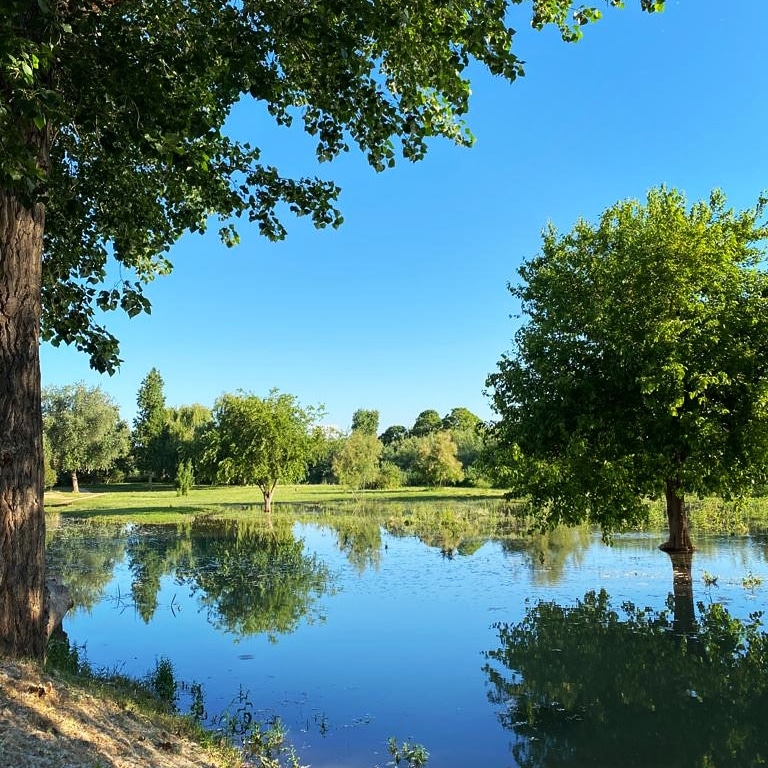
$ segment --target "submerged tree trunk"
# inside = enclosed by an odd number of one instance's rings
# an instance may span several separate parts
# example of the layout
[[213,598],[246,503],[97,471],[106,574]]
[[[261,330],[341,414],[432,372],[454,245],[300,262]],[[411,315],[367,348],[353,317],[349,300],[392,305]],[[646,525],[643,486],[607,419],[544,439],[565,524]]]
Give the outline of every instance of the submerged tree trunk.
[[264,502],[263,509],[266,514],[270,514],[272,509],[272,500],[274,492],[274,487],[270,488],[262,488]]
[[669,532],[668,540],[659,547],[663,550],[669,552],[691,552],[695,549],[690,538],[688,513],[681,490],[681,486],[678,480],[668,479],[666,483],[666,504]]
[[79,493],[80,491],[79,486],[79,482],[77,473],[74,469],[71,473],[71,484],[73,493]]
[[46,646],[45,575],[44,547],[45,525],[43,501],[44,484],[39,349],[41,309],[41,266],[44,225],[44,207],[39,203],[28,209],[12,191],[0,190],[0,655],[43,658]]

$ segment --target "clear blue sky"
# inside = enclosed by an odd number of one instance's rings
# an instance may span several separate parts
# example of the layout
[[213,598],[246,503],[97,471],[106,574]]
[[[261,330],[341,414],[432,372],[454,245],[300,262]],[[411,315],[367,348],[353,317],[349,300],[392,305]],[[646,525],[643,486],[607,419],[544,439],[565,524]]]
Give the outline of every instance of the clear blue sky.
[[254,108],[233,114],[232,128],[240,136],[252,130],[254,144],[285,173],[321,175],[341,184],[342,229],[316,231],[308,221],[288,219],[288,240],[273,245],[246,228],[239,248],[225,249],[213,228],[206,236],[187,236],[170,252],[175,272],[147,287],[153,314],[129,320],[113,312],[107,324],[122,342],[122,367],[112,378],[90,371],[87,358],[71,349],[42,346],[43,385],[98,384],[116,400],[126,421],[134,419],[137,388],[152,366],[163,374],[167,405],[199,403],[210,406],[221,393],[243,389],[264,396],[272,387],[296,395],[303,405],[325,404],[328,422],[347,430],[356,408],[378,409],[381,430],[396,423],[410,427],[420,411],[430,408],[443,414],[460,405],[487,419],[493,417],[483,383],[511,342],[518,321],[506,284],[517,279],[516,267],[539,250],[541,230],[549,219],[563,233],[581,216],[592,220],[618,199],[643,197],[649,188],[663,183],[683,191],[690,202],[707,197],[712,187],[722,187],[734,208],[750,207],[768,186],[766,75],[768,71],[768,2],[764,0],[669,0],[664,14],[641,15],[638,0],[628,0],[625,11],[609,9],[576,46],[560,42],[555,30],[536,33],[528,28],[529,3],[513,8],[517,54],[526,61],[526,77],[511,85],[477,72],[468,120],[477,140],[470,150],[435,141],[425,160],[376,175],[358,152],[319,167],[313,159],[313,143],[298,131],[272,128]]

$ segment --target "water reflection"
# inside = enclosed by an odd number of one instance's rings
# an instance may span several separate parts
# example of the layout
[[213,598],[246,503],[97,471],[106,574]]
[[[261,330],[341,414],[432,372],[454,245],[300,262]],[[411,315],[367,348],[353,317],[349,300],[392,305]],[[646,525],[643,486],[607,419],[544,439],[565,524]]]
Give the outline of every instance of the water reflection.
[[[87,608],[65,617],[65,629],[96,669],[120,664],[130,674],[143,675],[159,655],[171,658],[181,681],[203,680],[207,712],[222,714],[243,688],[266,717],[280,716],[303,762],[320,768],[384,765],[386,739],[392,735],[424,744],[441,768],[537,766],[728,766],[756,764],[768,754],[758,717],[766,712],[765,640],[746,617],[763,601],[768,581],[761,541],[746,537],[700,537],[691,575],[691,558],[671,561],[657,549],[658,535],[638,532],[617,537],[609,548],[596,532],[581,528],[528,537],[498,510],[435,504],[427,509],[386,507],[360,512],[309,510],[226,521],[208,514],[181,525],[107,525],[74,521],[50,526],[49,560]],[[695,606],[695,598],[722,601],[743,625],[716,607]],[[702,588],[702,572],[720,577],[717,586]],[[765,586],[742,586],[747,574],[754,574]],[[669,592],[673,596],[663,613],[633,606],[663,607]],[[491,647],[485,670],[478,657]]]
[[553,585],[561,581],[567,568],[579,565],[592,541],[592,532],[588,526],[568,527],[560,526],[550,531],[542,532],[534,532],[525,537],[509,538],[502,542],[502,547],[507,554],[522,554],[528,564],[534,584]]
[[109,596],[122,608],[132,606],[145,623],[150,623],[158,609],[163,577],[169,576],[188,588],[213,627],[240,637],[264,632],[272,640],[279,634],[293,632],[301,620],[312,621],[323,617],[318,607],[319,598],[333,588],[330,569],[314,555],[306,553],[303,541],[294,538],[290,521],[276,522],[261,518],[249,521],[223,521],[202,517],[184,525],[130,525],[126,526],[89,522],[61,526],[53,531],[47,546],[48,567],[71,589],[76,609],[90,611],[104,596],[104,589],[113,577],[116,565],[124,562],[130,574],[130,595]]
[[763,720],[768,706],[768,636],[761,631],[758,613],[739,621],[718,603],[693,607],[689,563],[674,562],[675,594],[667,611],[656,611],[626,602],[616,609],[605,590],[591,591],[571,606],[542,601],[528,607],[522,620],[515,624],[497,623],[499,647],[486,653],[490,701],[499,708],[498,721],[516,736],[512,749],[516,764],[529,768],[536,766],[744,766],[764,763],[768,757],[768,734]]
[[105,588],[112,578],[115,566],[125,559],[127,539],[121,527],[117,529],[114,525],[88,521],[76,526],[63,524],[60,517],[51,517],[46,520],[46,552],[47,566],[69,589],[77,608],[90,611],[102,597]]
[[182,558],[189,558],[191,551],[190,526],[145,525],[140,527],[134,527],[126,545],[126,554],[130,563],[131,579],[131,594],[135,608],[144,622],[149,623],[158,607],[158,599],[162,576],[174,572]]
[[358,573],[362,574],[368,568],[378,569],[381,563],[382,545],[381,527],[378,521],[369,517],[356,518],[349,516],[344,516],[335,521],[329,521],[329,525],[335,532],[338,550],[344,554],[349,562]]
[[191,552],[176,568],[176,578],[180,583],[188,585],[206,610],[210,623],[216,628],[240,636],[265,633],[273,640],[277,635],[293,632],[301,620],[310,621],[324,618],[319,609],[319,598],[332,587],[329,568],[315,556],[305,553],[303,541],[295,539],[287,521],[277,525],[265,518],[246,523],[239,521],[208,521],[204,518],[193,523],[190,536]]

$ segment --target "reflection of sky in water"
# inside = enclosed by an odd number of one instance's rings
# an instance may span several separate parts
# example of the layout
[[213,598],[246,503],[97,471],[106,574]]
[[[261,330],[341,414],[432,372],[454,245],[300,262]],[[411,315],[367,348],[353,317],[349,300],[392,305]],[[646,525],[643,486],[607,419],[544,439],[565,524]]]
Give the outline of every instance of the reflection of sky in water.
[[[162,576],[157,611],[147,625],[132,607],[130,562],[119,561],[101,603],[65,619],[64,627],[73,641],[85,644],[91,665],[142,675],[162,656],[172,659],[179,679],[202,683],[210,715],[222,712],[243,687],[260,717],[281,716],[303,761],[319,768],[386,764],[386,738],[411,739],[426,745],[434,768],[505,767],[514,763],[508,748],[515,735],[502,729],[488,700],[482,653],[498,644],[493,622],[517,622],[524,614],[526,602],[546,599],[570,604],[590,590],[606,588],[615,607],[626,600],[661,610],[673,586],[670,559],[658,550],[660,534],[618,536],[611,548],[601,543],[599,535],[577,536],[558,553],[556,568],[539,556],[487,542],[471,555],[447,558],[413,538],[396,538],[383,533],[379,567],[362,570],[339,552],[335,532],[312,526],[296,526],[296,537],[304,539],[306,555],[316,554],[334,575],[333,590],[320,598],[318,611],[325,619],[300,622],[298,629],[271,642],[263,635],[238,638],[214,631],[195,597],[171,575]],[[764,542],[744,537],[699,537],[693,563],[694,601],[722,600],[734,615],[744,617],[764,604],[768,578]],[[764,579],[753,593],[741,584],[749,573]],[[703,573],[719,577],[715,587],[705,588]]]

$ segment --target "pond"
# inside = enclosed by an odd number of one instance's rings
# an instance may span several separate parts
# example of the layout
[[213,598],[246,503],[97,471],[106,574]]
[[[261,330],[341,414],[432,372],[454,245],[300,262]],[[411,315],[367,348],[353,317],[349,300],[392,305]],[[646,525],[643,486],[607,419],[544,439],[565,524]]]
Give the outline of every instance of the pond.
[[[699,536],[693,562],[678,564],[675,581],[670,558],[658,550],[660,532],[622,534],[609,546],[587,528],[561,530],[547,536],[432,536],[387,524],[384,516],[334,523],[333,517],[223,522],[204,517],[184,525],[120,525],[61,519],[49,534],[48,561],[73,591],[77,605],[62,625],[71,643],[81,646],[92,667],[143,676],[163,657],[171,660],[178,680],[201,684],[209,723],[280,717],[303,764],[319,768],[368,768],[388,764],[387,738],[424,744],[431,768],[591,765],[749,765],[768,758],[768,734],[761,719],[768,708],[768,646],[749,616],[762,609],[768,587],[767,540],[760,536]],[[180,709],[189,708],[189,692],[181,694]]]

